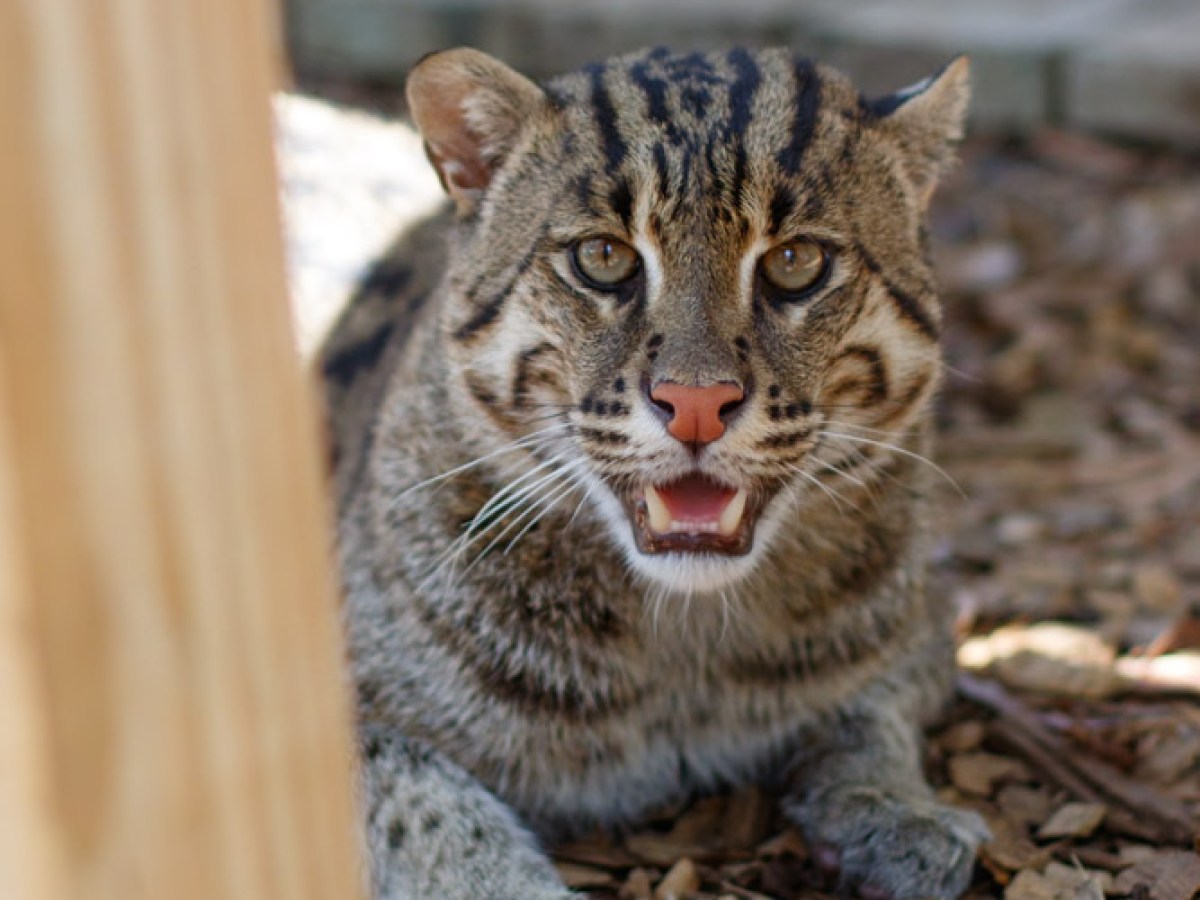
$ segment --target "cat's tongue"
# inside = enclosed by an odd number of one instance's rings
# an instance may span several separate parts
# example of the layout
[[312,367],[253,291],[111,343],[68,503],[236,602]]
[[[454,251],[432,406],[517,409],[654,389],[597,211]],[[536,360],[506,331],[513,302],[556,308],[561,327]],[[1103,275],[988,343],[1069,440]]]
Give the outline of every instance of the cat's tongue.
[[714,533],[728,536],[734,534],[741,522],[746,502],[746,492],[742,489],[735,489],[720,485],[697,474],[687,476],[675,482],[658,486],[648,485],[645,490],[646,505],[650,530],[658,534],[679,534]]

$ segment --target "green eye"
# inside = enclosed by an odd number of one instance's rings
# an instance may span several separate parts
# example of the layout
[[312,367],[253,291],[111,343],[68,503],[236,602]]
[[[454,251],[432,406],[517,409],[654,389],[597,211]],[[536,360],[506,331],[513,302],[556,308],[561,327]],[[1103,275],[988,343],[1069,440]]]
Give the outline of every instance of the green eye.
[[573,251],[575,265],[580,275],[594,287],[602,289],[611,289],[631,279],[640,269],[640,259],[636,251],[626,243],[614,237],[603,236],[583,240],[576,244]]
[[762,275],[770,284],[782,291],[794,294],[802,293],[816,285],[824,275],[828,266],[828,254],[817,242],[805,239],[797,239],[774,247],[763,256],[760,262]]

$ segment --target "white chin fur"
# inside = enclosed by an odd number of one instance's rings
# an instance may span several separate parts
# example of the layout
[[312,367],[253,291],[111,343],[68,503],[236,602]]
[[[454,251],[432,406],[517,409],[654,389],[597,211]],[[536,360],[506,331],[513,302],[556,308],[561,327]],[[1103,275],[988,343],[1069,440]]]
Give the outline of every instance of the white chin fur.
[[679,552],[651,555],[644,554],[637,547],[630,522],[622,504],[602,481],[589,472],[586,476],[589,485],[595,488],[591,492],[613,537],[621,548],[631,569],[647,580],[678,594],[695,594],[714,593],[742,581],[754,571],[782,522],[788,502],[785,496],[777,496],[763,512],[757,524],[753,545],[749,553],[742,556],[728,556],[712,553],[703,554]]

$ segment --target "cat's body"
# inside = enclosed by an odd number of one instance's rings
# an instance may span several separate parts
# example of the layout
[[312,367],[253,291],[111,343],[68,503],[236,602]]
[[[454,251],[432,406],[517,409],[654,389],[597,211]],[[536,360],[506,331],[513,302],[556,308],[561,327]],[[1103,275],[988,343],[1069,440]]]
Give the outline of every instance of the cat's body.
[[[426,60],[409,83],[414,113],[457,208],[422,226],[387,254],[333,335],[324,357],[335,446],[347,622],[363,738],[364,792],[374,888],[380,900],[535,900],[568,896],[518,820],[549,839],[599,823],[627,822],[653,805],[717,785],[756,780],[777,786],[785,807],[814,843],[833,847],[845,888],[905,897],[955,897],[964,887],[981,829],[977,818],[935,804],[920,772],[917,729],[945,700],[953,667],[948,608],[922,589],[928,400],[938,381],[937,310],[923,253],[920,216],[966,99],[961,70],[910,96],[868,105],[841,77],[782,51],[681,56],[650,50],[537,88],[483,55],[459,50]],[[815,273],[811,283],[792,289],[804,253]],[[762,269],[772,247],[790,248],[781,268]]]

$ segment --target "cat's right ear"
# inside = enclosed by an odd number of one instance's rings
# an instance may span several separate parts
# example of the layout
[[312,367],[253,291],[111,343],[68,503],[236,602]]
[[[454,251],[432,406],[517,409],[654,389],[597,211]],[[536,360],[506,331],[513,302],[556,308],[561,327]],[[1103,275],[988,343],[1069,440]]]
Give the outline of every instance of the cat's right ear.
[[406,92],[409,108],[426,146],[427,155],[437,171],[443,186],[453,198],[461,214],[470,212],[516,141],[522,128],[546,99],[544,92],[528,79],[487,54],[467,47],[434,53],[420,60],[409,75]]

